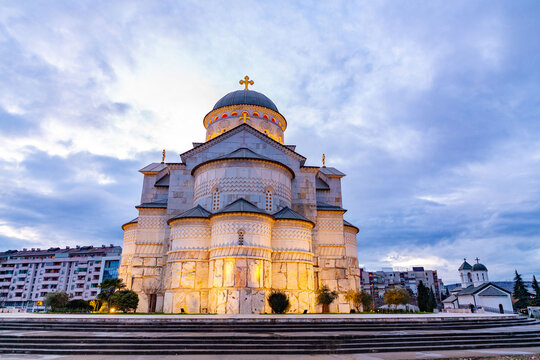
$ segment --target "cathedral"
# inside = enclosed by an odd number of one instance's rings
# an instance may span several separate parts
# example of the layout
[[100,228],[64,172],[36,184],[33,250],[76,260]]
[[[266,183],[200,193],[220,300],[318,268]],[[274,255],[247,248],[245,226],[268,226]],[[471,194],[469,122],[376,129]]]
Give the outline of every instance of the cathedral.
[[330,307],[330,312],[349,312],[349,305],[345,299],[346,291],[359,289],[360,275],[357,256],[357,228],[342,217],[346,211],[342,206],[341,178],[346,175],[335,168],[325,166],[324,155],[322,166],[306,166],[306,158],[297,152],[295,145],[286,145],[284,136],[288,122],[268,96],[247,88],[254,83],[247,76],[239,82],[245,89],[231,92],[221,98],[203,120],[207,141],[193,144],[193,148],[181,154],[178,162],[165,162],[165,151],[161,163],[152,163],[140,170],[144,177],[140,204],[136,206],[138,217],[124,224],[123,250],[119,274],[128,287],[139,294],[138,312],[241,314],[271,313],[266,297],[273,291],[286,292],[291,304],[289,313],[320,312],[321,306],[316,304],[316,290],[325,284],[340,295]]

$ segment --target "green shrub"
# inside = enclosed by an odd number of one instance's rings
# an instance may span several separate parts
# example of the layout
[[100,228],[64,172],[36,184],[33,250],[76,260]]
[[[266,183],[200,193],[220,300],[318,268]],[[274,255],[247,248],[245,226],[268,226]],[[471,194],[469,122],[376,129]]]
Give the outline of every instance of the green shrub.
[[137,308],[139,300],[137,293],[131,290],[119,290],[114,293],[110,298],[110,305],[125,313],[130,311],[134,311]]
[[89,312],[93,310],[93,306],[91,306],[89,302],[84,300],[70,300],[66,305],[66,310],[69,312]]
[[44,305],[47,307],[50,307],[51,311],[55,312],[59,310],[65,308],[69,300],[69,297],[67,293],[63,291],[52,293],[51,293],[47,295],[44,301]]
[[278,291],[272,291],[272,293],[268,296],[267,300],[274,313],[282,314],[286,312],[287,312],[290,307],[290,302],[287,295],[285,293]]

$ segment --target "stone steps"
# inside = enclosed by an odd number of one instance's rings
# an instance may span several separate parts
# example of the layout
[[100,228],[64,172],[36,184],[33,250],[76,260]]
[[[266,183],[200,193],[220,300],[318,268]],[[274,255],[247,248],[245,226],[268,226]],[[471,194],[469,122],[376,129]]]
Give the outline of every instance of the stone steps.
[[[33,321],[0,319],[0,353],[23,354],[92,355],[176,355],[263,354],[267,355],[296,354],[335,354],[404,351],[429,351],[540,346],[540,329],[539,322],[532,319],[522,318],[452,320],[444,321],[407,321],[348,319],[342,322],[320,317],[316,323],[291,319],[274,322],[259,318],[249,322],[239,319],[192,321],[178,320],[138,322],[127,319],[98,319],[89,317],[75,319],[37,319]],[[419,326],[426,333],[417,333]],[[375,328],[374,332],[363,331]],[[452,332],[446,328],[458,329]],[[399,334],[392,333],[396,328]],[[61,335],[49,331],[61,332]]]
[[356,321],[336,322],[332,321],[324,322],[289,321],[285,322],[260,322],[230,321],[226,322],[220,321],[203,321],[197,322],[176,320],[163,322],[157,321],[144,322],[118,321],[112,321],[93,319],[89,322],[81,321],[75,323],[50,319],[39,321],[0,321],[0,330],[18,330],[23,331],[42,330],[80,332],[97,331],[104,332],[111,331],[134,332],[180,332],[184,331],[195,332],[280,332],[315,331],[389,331],[412,330],[457,330],[532,325],[536,323],[534,319],[520,318],[507,318],[494,320],[428,321],[401,321],[397,322],[387,321]]
[[173,355],[188,354],[192,355],[199,354],[327,354],[350,353],[385,352],[398,351],[429,351],[515,347],[530,347],[537,346],[540,342],[540,336],[526,338],[487,340],[468,339],[457,342],[445,341],[447,342],[423,340],[416,342],[387,342],[374,344],[369,342],[359,343],[350,342],[344,343],[337,341],[328,342],[322,339],[318,342],[293,343],[284,341],[272,344],[262,343],[240,344],[233,342],[222,344],[215,344],[211,341],[199,344],[192,344],[186,339],[186,343],[178,344],[141,344],[133,343],[120,345],[112,343],[82,344],[78,343],[51,344],[43,343],[30,343],[16,344],[0,342],[0,353],[39,354],[101,355]]

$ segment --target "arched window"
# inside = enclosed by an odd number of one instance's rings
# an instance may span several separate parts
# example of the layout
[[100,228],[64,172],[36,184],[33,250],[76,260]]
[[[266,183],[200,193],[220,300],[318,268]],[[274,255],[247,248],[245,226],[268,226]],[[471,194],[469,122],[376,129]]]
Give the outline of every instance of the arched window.
[[218,190],[216,190],[213,192],[212,199],[212,209],[215,210],[219,210],[220,204],[220,194]]
[[244,245],[244,236],[245,234],[244,230],[238,230],[238,245]]
[[482,280],[485,281],[485,276],[483,272],[482,275]]
[[467,276],[469,282],[473,282],[472,281],[471,273],[468,273]]
[[266,193],[266,211],[272,211],[273,206],[272,201],[272,192],[269,190],[267,190]]

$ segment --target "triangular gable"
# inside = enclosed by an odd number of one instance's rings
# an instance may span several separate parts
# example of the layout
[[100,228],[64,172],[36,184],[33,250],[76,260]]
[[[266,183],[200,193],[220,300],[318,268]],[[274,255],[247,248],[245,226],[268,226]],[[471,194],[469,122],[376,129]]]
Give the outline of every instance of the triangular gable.
[[221,142],[226,140],[239,133],[245,131],[251,134],[275,148],[300,161],[300,166],[304,165],[306,158],[292,150],[287,146],[283,145],[269,137],[247,124],[242,124],[238,126],[190,150],[180,154],[181,160],[185,163],[188,157],[193,156],[216,145]]
[[478,293],[478,296],[507,296],[510,294],[507,290],[501,289],[492,284],[490,284],[492,285],[483,290]]

